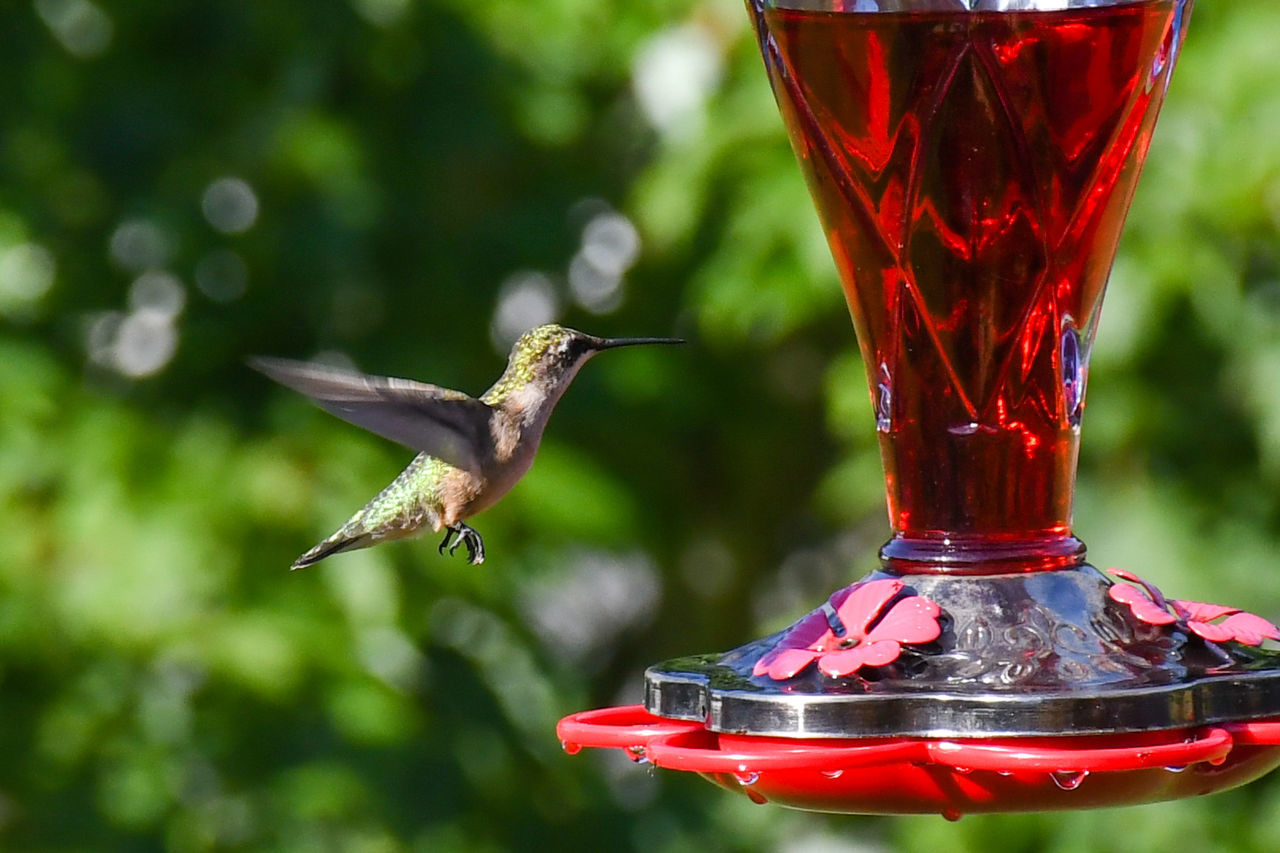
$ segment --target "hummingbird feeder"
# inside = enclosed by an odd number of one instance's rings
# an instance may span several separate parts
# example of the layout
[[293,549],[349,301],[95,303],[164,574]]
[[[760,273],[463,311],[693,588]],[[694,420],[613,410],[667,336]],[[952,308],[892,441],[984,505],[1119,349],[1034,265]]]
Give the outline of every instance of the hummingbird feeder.
[[1244,784],[1280,765],[1280,656],[1261,647],[1280,634],[1266,619],[1230,607],[1168,598],[1155,586],[1127,572],[1103,573],[1085,561],[1085,546],[1071,534],[1071,508],[1089,359],[1107,276],[1191,10],[1193,0],[748,0],[766,69],[841,275],[867,372],[884,469],[892,534],[875,573],[841,590],[785,630],[730,651],[668,660],[646,670],[644,704],[578,713],[562,720],[557,731],[567,750],[612,746],[662,768],[694,772],[758,802],[845,813],[964,813],[1089,808],[1198,796]]

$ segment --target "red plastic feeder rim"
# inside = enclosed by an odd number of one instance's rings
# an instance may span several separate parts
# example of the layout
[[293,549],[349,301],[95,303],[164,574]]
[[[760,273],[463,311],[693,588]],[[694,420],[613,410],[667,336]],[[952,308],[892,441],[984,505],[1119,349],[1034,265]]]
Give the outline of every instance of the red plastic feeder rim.
[[1185,766],[1197,763],[1222,764],[1235,746],[1280,746],[1280,721],[1237,722],[1189,729],[1103,735],[962,740],[914,738],[872,739],[799,739],[720,734],[709,731],[701,723],[662,718],[649,714],[641,705],[633,705],[583,712],[564,718],[556,728],[567,752],[574,753],[584,746],[624,748],[636,759],[646,759],[659,767],[701,773],[748,773],[783,770],[835,771],[905,762],[942,766],[957,770],[1078,772],[1096,773]]

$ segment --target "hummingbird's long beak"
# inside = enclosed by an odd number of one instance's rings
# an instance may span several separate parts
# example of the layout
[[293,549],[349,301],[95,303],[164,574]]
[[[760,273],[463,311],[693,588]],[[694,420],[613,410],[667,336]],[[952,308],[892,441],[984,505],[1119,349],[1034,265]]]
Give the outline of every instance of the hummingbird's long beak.
[[660,345],[683,344],[687,342],[683,339],[654,337],[638,337],[604,338],[593,337],[591,341],[592,349],[601,350],[627,346],[656,344]]

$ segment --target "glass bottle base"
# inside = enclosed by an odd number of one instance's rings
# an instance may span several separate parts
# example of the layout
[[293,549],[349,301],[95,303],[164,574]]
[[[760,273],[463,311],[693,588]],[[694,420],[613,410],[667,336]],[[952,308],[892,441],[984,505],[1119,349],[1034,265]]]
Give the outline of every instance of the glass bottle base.
[[1058,534],[1038,537],[1022,537],[1003,539],[987,536],[965,538],[940,535],[929,537],[895,536],[881,548],[880,557],[888,572],[903,575],[933,574],[988,575],[1022,573],[1081,567],[1084,563],[1086,547],[1082,541],[1071,535]]

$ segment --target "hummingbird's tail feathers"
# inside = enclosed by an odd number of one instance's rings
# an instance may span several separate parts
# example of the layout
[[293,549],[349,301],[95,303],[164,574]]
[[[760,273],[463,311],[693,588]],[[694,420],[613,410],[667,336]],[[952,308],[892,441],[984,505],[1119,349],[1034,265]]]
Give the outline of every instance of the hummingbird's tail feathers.
[[373,537],[366,533],[352,536],[340,531],[332,536],[318,544],[297,558],[291,565],[291,570],[296,570],[308,567],[328,557],[341,552],[367,547],[373,544]]

